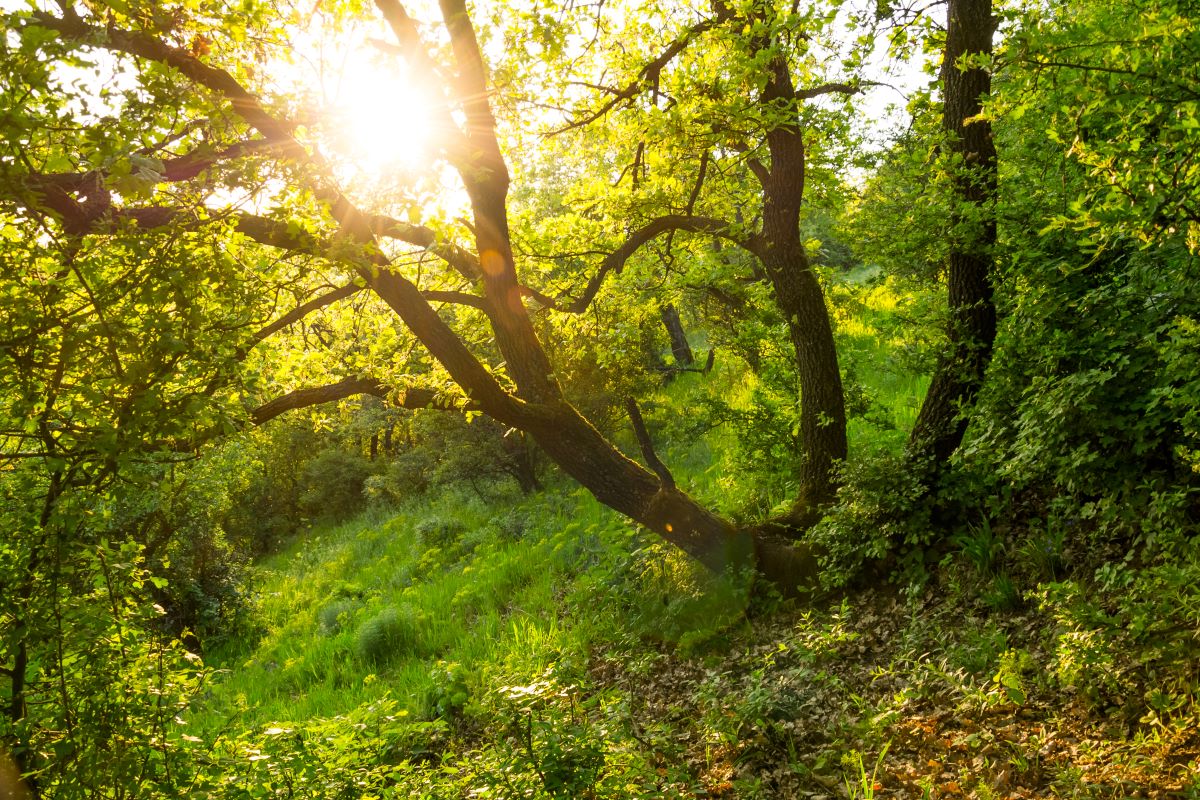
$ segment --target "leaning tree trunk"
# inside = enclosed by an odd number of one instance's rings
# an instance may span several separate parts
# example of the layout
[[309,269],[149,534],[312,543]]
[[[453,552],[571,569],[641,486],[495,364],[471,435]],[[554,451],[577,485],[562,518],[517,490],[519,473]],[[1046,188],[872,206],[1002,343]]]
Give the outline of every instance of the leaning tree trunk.
[[[507,392],[420,296],[415,286],[389,270],[364,270],[360,273],[375,292],[392,307],[483,412],[501,422],[529,433],[546,454],[601,502],[639,522],[713,570],[752,564],[786,590],[794,587],[799,577],[811,577],[811,560],[804,551],[779,546],[768,537],[737,528],[623,454],[565,400],[521,298],[507,218],[508,169],[499,146],[482,55],[463,0],[439,0],[459,73],[455,85],[465,122],[450,157],[462,179],[471,204],[481,280],[489,322],[516,389],[515,396]],[[375,0],[403,44],[419,41],[413,21],[394,0]],[[355,213],[343,220],[344,230],[367,243],[374,242],[368,221]]]
[[694,356],[687,338],[678,310],[671,304],[666,304],[661,310],[662,319],[669,336],[676,367],[681,368],[690,367],[694,362]]
[[996,181],[996,154],[990,122],[979,117],[983,100],[990,91],[989,70],[977,66],[961,69],[960,60],[991,55],[995,25],[991,0],[950,0],[942,76],[944,100],[942,129],[948,134],[956,172],[955,191],[958,203],[967,209],[953,221],[960,224],[965,216],[983,220],[978,229],[953,242],[948,261],[949,349],[938,365],[908,443],[910,453],[917,461],[929,461],[936,470],[961,444],[967,425],[967,413],[979,392],[991,354],[996,331],[996,317],[990,273],[993,261],[991,250],[996,238],[995,218],[987,206],[994,196]]

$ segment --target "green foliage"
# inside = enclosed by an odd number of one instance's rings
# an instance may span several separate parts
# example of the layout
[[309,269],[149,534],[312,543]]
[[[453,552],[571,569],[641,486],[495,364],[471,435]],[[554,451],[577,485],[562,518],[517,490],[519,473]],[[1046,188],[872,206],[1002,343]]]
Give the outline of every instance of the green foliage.
[[809,533],[809,539],[822,549],[822,582],[830,586],[842,585],[859,572],[865,563],[883,558],[892,552],[899,555],[901,568],[911,581],[925,576],[924,551],[937,538],[932,523],[926,489],[916,468],[906,456],[883,452],[873,457],[845,465],[842,474],[843,482],[837,507]]
[[[0,721],[0,735],[30,772],[36,772],[40,790],[53,797],[84,798],[103,796],[116,785],[149,797],[170,797],[177,786],[175,782],[190,760],[180,717],[203,686],[205,675],[197,656],[160,631],[164,611],[148,597],[152,587],[166,584],[143,569],[140,546],[99,541],[94,547],[75,553],[69,566],[71,584],[65,584],[67,563],[58,562],[44,575],[33,576],[38,595],[7,594],[0,615],[0,654],[8,664],[20,648],[31,657],[26,672],[25,714],[17,719],[7,714]],[[10,540],[3,547],[6,555],[14,555]]]
[[1192,693],[1198,691],[1188,666],[1196,656],[1196,644],[1189,627],[1200,604],[1196,581],[1200,567],[1193,547],[1176,558],[1141,569],[1134,569],[1127,563],[1113,562],[1098,569],[1092,582],[1071,581],[1046,584],[1038,594],[1041,611],[1056,620],[1053,672],[1056,679],[1090,706],[1098,708],[1116,707],[1131,722],[1160,711],[1157,692]]
[[359,454],[330,450],[319,454],[305,465],[300,478],[300,509],[314,517],[328,517],[335,520],[344,520],[358,513],[365,505],[364,485],[371,472],[371,464]]
[[301,723],[281,722],[235,735],[222,735],[210,743],[197,742],[195,754],[208,753],[195,761],[201,767],[192,776],[190,791],[197,797],[252,799],[297,796],[332,798],[353,798],[385,791],[412,770],[411,763],[425,757],[445,733],[442,723],[411,720],[395,701],[386,697],[342,715],[324,719],[309,719]]

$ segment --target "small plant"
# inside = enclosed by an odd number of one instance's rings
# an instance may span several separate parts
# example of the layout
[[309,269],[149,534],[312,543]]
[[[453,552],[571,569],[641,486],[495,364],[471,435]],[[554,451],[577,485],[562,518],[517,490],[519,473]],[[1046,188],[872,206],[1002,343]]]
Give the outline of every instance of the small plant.
[[954,537],[953,541],[961,550],[963,556],[979,575],[993,575],[1004,554],[1004,544],[992,529],[990,524],[985,516],[978,525],[969,525],[967,531]]
[[1021,560],[1028,564],[1039,579],[1045,581],[1054,581],[1060,579],[1064,571],[1065,527],[1062,523],[1048,522],[1045,530],[1032,532],[1021,545],[1018,552]]
[[986,606],[995,611],[1012,611],[1020,608],[1022,604],[1022,598],[1020,590],[1014,581],[1008,574],[1001,573],[994,576],[982,592],[981,598]]
[[860,751],[854,750],[842,757],[843,765],[851,769],[844,779],[847,795],[854,800],[873,800],[876,792],[883,788],[877,780],[879,770],[890,747],[890,742],[884,745],[877,758],[869,776],[866,772],[863,755]]
[[993,682],[996,686],[996,690],[989,694],[989,698],[1002,702],[1006,700],[1017,705],[1023,705],[1028,697],[1022,674],[1033,669],[1033,662],[1031,657],[1026,651],[1015,649],[1010,649],[1001,656],[998,670],[993,678]]
[[513,780],[525,776],[525,783],[540,784],[540,789],[552,798],[574,798],[590,796],[604,769],[606,760],[604,741],[589,723],[587,703],[581,703],[576,686],[565,686],[558,681],[553,667],[530,685],[502,687],[501,691],[510,706],[512,714],[507,742],[509,750],[506,782],[514,789]]
[[461,714],[470,697],[470,691],[466,682],[466,670],[460,663],[439,660],[431,670],[430,675],[432,685],[430,691],[430,705],[434,713],[440,718],[447,719],[457,717]]
[[356,603],[348,599],[340,599],[332,602],[322,608],[318,615],[321,632],[328,636],[340,632],[347,624],[357,607]]

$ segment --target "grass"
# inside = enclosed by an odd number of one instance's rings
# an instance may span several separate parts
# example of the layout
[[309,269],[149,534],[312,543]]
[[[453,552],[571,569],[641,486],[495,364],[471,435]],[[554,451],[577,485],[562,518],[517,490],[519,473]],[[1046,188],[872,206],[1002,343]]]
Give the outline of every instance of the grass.
[[[455,493],[418,508],[373,512],[345,524],[306,532],[288,548],[257,566],[254,619],[261,633],[256,642],[241,642],[209,655],[208,663],[221,669],[209,708],[235,708],[245,722],[267,722],[335,715],[385,696],[396,697],[414,715],[426,715],[432,688],[428,664],[439,659],[470,666],[501,663],[531,672],[543,667],[550,655],[577,650],[586,631],[578,626],[567,632],[558,625],[559,596],[571,572],[597,555],[598,539],[571,536],[580,529],[614,524],[609,513],[585,501],[569,515],[540,498],[514,505],[513,511],[538,516],[537,524],[520,541],[506,541],[489,527],[494,510],[468,495]],[[417,531],[426,520],[448,517],[461,521],[465,532],[459,541],[427,549]]]

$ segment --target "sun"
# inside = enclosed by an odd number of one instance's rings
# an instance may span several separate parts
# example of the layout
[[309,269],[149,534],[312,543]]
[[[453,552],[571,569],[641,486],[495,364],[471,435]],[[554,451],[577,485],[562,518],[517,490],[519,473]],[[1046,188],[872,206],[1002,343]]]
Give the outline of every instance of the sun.
[[432,99],[429,92],[415,81],[404,63],[399,59],[359,51],[348,54],[332,85],[327,86],[324,118],[331,148],[360,171],[375,175],[420,171],[431,162],[434,139],[432,128]]

